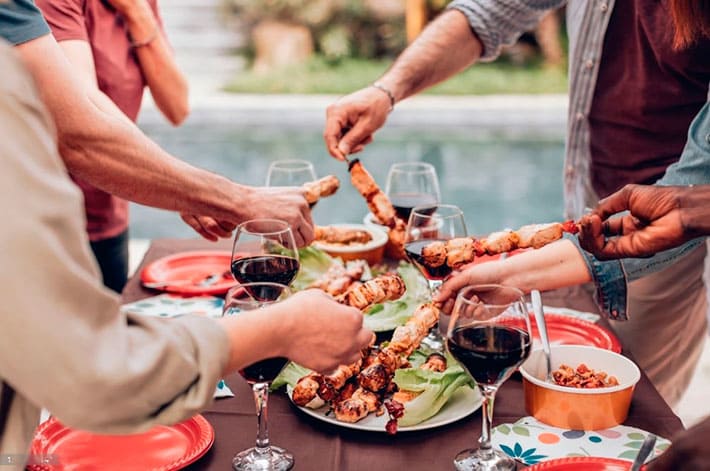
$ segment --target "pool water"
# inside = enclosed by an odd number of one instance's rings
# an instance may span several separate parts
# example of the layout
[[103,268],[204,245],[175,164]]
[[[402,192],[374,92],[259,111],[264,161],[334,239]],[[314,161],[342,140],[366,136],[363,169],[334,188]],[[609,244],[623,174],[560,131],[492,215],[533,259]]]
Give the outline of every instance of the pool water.
[[[438,172],[443,202],[459,205],[464,212],[469,233],[481,234],[507,227],[513,228],[529,223],[559,220],[563,213],[562,186],[563,138],[510,135],[503,133],[474,133],[467,129],[438,129],[413,131],[395,127],[379,131],[375,140],[359,156],[379,184],[384,188],[388,169],[393,162],[422,161],[432,163]],[[175,130],[163,124],[148,123],[140,125],[144,131],[168,151],[195,165],[224,175],[238,182],[251,185],[263,185],[268,167],[273,160],[292,158],[311,160],[319,176],[335,173],[341,180],[341,189],[333,196],[319,202],[313,212],[315,223],[361,222],[367,211],[365,202],[349,183],[346,165],[331,158],[324,148],[321,128],[289,129],[280,130],[272,126],[246,128],[224,123],[194,121]],[[197,236],[176,214],[134,204],[131,208],[131,238],[190,237]]]

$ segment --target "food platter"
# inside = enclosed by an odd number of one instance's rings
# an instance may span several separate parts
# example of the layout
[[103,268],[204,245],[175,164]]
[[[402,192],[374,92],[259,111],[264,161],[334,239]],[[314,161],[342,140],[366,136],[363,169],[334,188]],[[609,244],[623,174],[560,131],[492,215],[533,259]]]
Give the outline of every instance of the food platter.
[[[481,407],[481,397],[478,389],[473,389],[465,386],[458,389],[436,415],[418,424],[409,426],[401,426],[397,427],[397,433],[417,431],[440,427],[465,418]],[[324,422],[346,428],[364,431],[386,433],[385,427],[388,420],[387,413],[383,414],[378,417],[374,413],[355,423],[344,422],[336,420],[333,414],[328,414],[328,405],[317,409],[293,405],[305,414]],[[287,392],[291,400],[291,387],[287,387]]]

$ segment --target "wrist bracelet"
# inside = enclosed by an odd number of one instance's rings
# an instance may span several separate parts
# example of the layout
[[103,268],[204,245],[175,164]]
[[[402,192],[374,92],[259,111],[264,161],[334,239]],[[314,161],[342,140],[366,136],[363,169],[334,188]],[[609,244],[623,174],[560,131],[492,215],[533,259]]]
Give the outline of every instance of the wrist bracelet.
[[394,108],[395,102],[396,101],[393,93],[387,88],[380,83],[378,82],[374,82],[371,86],[382,91],[383,92],[387,95],[390,101],[390,110],[391,112]]
[[158,29],[157,25],[152,34],[146,39],[142,41],[134,41],[132,37],[129,35],[130,44],[131,48],[135,49],[146,46],[152,43],[158,36],[159,32],[159,27]]

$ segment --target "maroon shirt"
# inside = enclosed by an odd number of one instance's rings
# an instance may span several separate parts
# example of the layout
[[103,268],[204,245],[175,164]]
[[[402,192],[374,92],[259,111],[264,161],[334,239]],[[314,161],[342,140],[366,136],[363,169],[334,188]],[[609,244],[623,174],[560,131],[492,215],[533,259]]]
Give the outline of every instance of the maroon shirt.
[[704,40],[685,50],[675,51],[672,46],[674,28],[667,0],[616,0],[605,38],[597,83],[589,120],[591,129],[592,183],[598,195],[603,197],[617,190],[627,183],[652,183],[661,178],[668,166],[678,160],[687,138],[687,132],[690,122],[707,100],[710,77],[710,40]]
[[[36,0],[36,5],[40,8],[48,23],[56,40],[60,42],[66,40],[80,40],[87,41],[91,47],[99,87],[131,120],[136,121],[140,109],[145,82],[140,66],[131,48],[127,33],[127,28],[119,15],[105,3],[100,0]],[[96,188],[80,179],[73,177],[84,193],[88,232],[90,240],[97,241],[117,236],[128,228],[128,202]],[[149,1],[162,27],[157,11],[156,0]]]

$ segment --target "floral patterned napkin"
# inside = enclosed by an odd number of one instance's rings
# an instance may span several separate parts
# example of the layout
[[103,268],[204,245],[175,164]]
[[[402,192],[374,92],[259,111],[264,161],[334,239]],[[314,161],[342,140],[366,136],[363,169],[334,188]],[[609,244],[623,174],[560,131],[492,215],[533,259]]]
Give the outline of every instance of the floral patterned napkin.
[[[586,456],[604,457],[622,459],[633,461],[642,443],[648,432],[632,427],[621,425],[609,429],[593,431],[567,430],[546,425],[529,416],[522,418],[513,424],[500,424],[492,430],[492,442],[493,446],[525,464],[530,465],[561,457]],[[671,445],[669,440],[658,437],[655,448],[648,461],[665,451]]]
[[[170,318],[179,317],[185,315],[194,315],[217,318],[222,316],[223,299],[211,296],[183,297],[172,294],[162,294],[152,297],[122,305],[121,308],[122,312],[157,317]],[[234,397],[234,395],[224,380],[220,380],[215,388],[214,398],[230,397]]]

